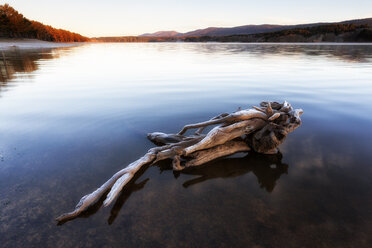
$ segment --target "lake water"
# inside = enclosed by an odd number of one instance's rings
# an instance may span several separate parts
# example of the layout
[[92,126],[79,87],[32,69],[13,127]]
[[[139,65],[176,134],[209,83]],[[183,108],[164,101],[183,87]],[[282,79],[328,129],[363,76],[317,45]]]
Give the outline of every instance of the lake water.
[[[179,43],[113,44],[105,43],[53,49],[0,51],[1,76],[0,81],[0,243],[2,247],[285,247],[372,247],[372,45],[300,44],[257,44]],[[71,211],[82,196],[93,191],[119,170],[138,158],[154,145],[146,139],[146,133],[157,131],[172,133],[178,132],[185,124],[202,121],[223,112],[234,112],[238,107],[249,108],[264,100],[288,101],[296,108],[304,109],[302,126],[295,130],[280,147],[281,155],[242,154],[217,161],[206,166],[178,174],[171,171],[169,160],[139,172],[136,180],[124,189],[118,200],[106,208],[97,206],[78,218],[58,226],[54,218],[65,212]]]

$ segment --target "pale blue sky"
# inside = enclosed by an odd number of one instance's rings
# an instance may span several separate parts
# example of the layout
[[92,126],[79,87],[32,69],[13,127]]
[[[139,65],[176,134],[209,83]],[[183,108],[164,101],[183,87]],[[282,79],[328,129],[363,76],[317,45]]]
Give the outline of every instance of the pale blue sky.
[[255,1],[245,0],[203,0],[156,0],[152,1],[147,0],[41,0],[0,0],[9,4],[30,19],[40,21],[46,24],[76,32],[90,37],[100,36],[138,35],[143,33],[164,30],[172,30],[183,32],[212,26],[227,27],[251,24],[291,24],[315,22],[332,21],[372,17],[372,0],[357,0],[351,1],[341,0],[337,1],[323,0],[296,0],[260,0]]

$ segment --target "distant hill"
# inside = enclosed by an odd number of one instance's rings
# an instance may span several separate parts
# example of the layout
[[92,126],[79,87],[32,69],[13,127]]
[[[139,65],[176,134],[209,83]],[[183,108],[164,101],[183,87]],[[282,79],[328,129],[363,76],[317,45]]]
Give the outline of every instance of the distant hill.
[[229,28],[210,27],[205,29],[200,29],[180,34],[176,35],[182,37],[188,37],[193,36],[191,37],[200,36],[223,36],[228,35],[249,34],[260,33],[264,32],[268,32],[280,30],[287,27],[279,25],[272,25],[264,24],[262,25],[248,25]]
[[347,24],[362,25],[362,24],[367,25],[372,28],[372,18],[365,18],[363,19],[358,19],[350,20],[339,22],[339,24]]
[[143,37],[174,37],[179,35],[181,33],[179,33],[175,31],[160,31],[158,32],[152,33],[148,33],[140,35],[138,36]]
[[372,18],[366,18],[368,19],[363,19],[349,20],[340,22],[328,23],[312,23],[308,24],[288,25],[275,25],[271,24],[253,25],[247,25],[227,28],[215,27],[211,27],[204,29],[200,29],[184,33],[179,33],[175,31],[162,31],[150,34],[139,35],[141,36],[164,37],[188,37],[211,36],[221,36],[240,35],[244,35],[273,32],[291,29],[300,28],[306,28],[324,25],[335,24],[351,24],[360,25],[364,24],[372,27]]
[[61,29],[57,29],[39,22],[30,20],[26,18],[21,14],[13,8],[7,4],[3,4],[5,5],[0,5],[0,38],[31,38],[48,41],[61,42],[79,42],[88,41],[88,38],[76,33]]

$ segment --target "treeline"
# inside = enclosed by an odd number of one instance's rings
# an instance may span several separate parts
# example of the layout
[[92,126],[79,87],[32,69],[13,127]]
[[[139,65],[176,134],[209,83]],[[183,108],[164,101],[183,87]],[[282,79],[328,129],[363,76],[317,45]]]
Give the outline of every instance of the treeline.
[[0,5],[0,37],[5,38],[31,38],[43,40],[47,41],[62,42],[84,42],[90,40],[88,38],[76,33],[70,32],[66,30],[61,29],[57,29],[39,22],[30,20],[26,18],[21,14],[13,8],[7,4],[3,4],[5,5]]
[[354,32],[359,29],[368,29],[369,27],[370,26],[364,24],[360,25],[350,24],[327,24],[325,25],[321,25],[313,27],[303,28],[298,28],[286,30],[279,31],[271,33],[268,33],[264,34],[264,38],[265,36],[272,37],[276,37],[294,35],[301,35],[305,37],[310,37],[315,35],[324,34],[331,34],[338,35],[350,32]]
[[304,28],[297,28],[273,32],[245,35],[214,36],[190,37],[185,37],[184,42],[372,42],[372,28],[365,24],[360,25],[350,24],[325,24],[327,25],[322,25]]

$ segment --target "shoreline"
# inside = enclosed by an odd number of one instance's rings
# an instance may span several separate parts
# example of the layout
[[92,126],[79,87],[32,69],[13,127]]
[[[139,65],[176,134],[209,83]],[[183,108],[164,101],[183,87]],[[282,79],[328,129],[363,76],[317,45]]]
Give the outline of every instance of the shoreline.
[[[58,48],[78,46],[85,44],[87,44],[87,42],[68,42],[64,43],[56,42],[52,42],[34,39],[18,38],[20,39],[4,38],[0,38],[0,51],[10,50],[15,49],[33,49],[54,48]],[[102,42],[88,42],[89,43],[108,43],[106,44],[125,43],[129,44],[136,43],[185,43],[191,43],[195,44],[199,43],[208,44],[239,44],[262,45],[303,45],[307,46],[322,45],[334,45],[343,46],[341,45],[371,46],[372,44],[371,42],[227,42],[209,41],[189,42],[191,41],[175,42],[171,41],[157,42],[116,42],[112,41]]]
[[68,47],[77,46],[83,44],[85,44],[81,42],[69,43],[67,43],[51,42],[34,39],[24,39],[22,38],[18,39],[4,38],[0,38],[0,50],[21,49],[30,49],[51,48]]

